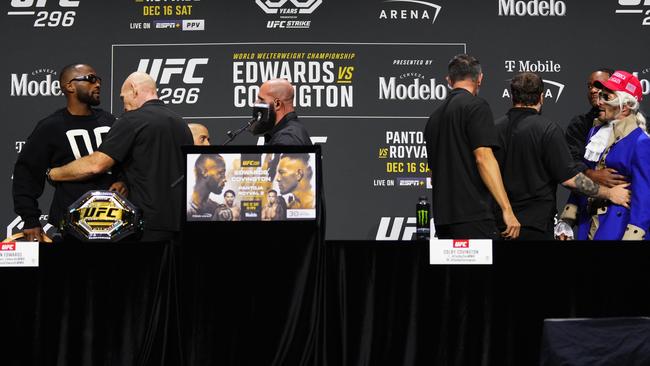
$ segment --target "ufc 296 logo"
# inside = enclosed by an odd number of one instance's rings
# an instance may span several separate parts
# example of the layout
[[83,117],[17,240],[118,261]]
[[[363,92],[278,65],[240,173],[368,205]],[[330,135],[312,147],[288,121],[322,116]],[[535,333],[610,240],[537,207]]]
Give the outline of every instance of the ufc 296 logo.
[[[322,4],[322,0],[255,0],[256,4],[267,14],[295,15],[298,14],[310,14]],[[289,2],[293,7],[287,7]]]
[[[33,27],[38,28],[70,27],[74,24],[76,15],[76,10],[72,10],[79,7],[80,0],[58,0],[57,4],[59,9],[55,10],[45,9],[48,4],[48,0],[11,0],[11,10],[7,14],[11,16],[34,16],[34,20]],[[54,4],[57,1],[49,1]]]
[[[198,100],[204,78],[197,69],[209,62],[208,58],[169,58],[165,59],[140,59],[137,71],[148,73],[159,85],[159,90],[160,99],[166,103],[179,104],[195,104]],[[181,84],[183,86],[175,86]]]
[[640,14],[642,18],[641,22],[643,26],[650,26],[650,0],[618,0],[619,7],[615,10],[617,14]]

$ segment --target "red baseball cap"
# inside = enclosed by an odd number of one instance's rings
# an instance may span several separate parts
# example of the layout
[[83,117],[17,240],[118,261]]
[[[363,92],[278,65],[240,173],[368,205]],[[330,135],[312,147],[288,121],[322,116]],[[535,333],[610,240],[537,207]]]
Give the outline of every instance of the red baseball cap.
[[610,89],[608,90],[625,92],[635,97],[638,101],[642,101],[642,87],[640,82],[637,77],[625,71],[619,70],[614,72],[606,82],[595,81],[593,85],[600,89]]

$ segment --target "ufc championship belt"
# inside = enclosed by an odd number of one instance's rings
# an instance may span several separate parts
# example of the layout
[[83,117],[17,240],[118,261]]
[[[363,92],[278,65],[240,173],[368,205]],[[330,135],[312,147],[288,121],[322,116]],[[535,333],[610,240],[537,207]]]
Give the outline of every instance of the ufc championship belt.
[[64,218],[62,229],[63,235],[71,235],[82,241],[89,242],[116,242],[126,237],[141,232],[143,227],[143,222],[141,211],[118,193],[114,191],[99,190],[97,191],[89,191],[70,206]]

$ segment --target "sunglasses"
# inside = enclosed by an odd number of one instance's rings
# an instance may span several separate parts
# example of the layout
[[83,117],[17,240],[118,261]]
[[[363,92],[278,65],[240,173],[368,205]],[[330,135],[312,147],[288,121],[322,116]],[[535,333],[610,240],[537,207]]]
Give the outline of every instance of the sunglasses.
[[70,83],[74,81],[85,81],[93,84],[97,82],[101,82],[101,78],[93,74],[87,74],[89,75],[79,76],[78,76],[70,80],[68,83]]
[[615,94],[609,93],[602,91],[601,90],[598,94],[600,99],[607,101],[614,99]]

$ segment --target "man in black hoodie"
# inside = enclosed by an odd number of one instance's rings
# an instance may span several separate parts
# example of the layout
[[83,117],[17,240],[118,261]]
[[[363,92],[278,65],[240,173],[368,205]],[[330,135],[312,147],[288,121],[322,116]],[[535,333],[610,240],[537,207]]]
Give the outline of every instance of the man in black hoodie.
[[[42,240],[44,233],[39,220],[41,213],[37,200],[43,193],[47,172],[52,167],[63,165],[96,151],[115,120],[110,113],[93,107],[100,104],[101,81],[93,67],[85,64],[72,64],[64,67],[60,73],[59,79],[61,90],[66,98],[66,107],[58,110],[39,122],[28,138],[15,164],[13,175],[13,186],[14,210],[24,220],[23,232],[25,239],[31,241]],[[56,185],[48,217],[48,223],[58,227],[65,212],[72,203],[89,190],[102,189],[114,189],[125,193],[126,187],[121,183],[115,183],[115,177],[108,172],[86,182],[67,182]]]

